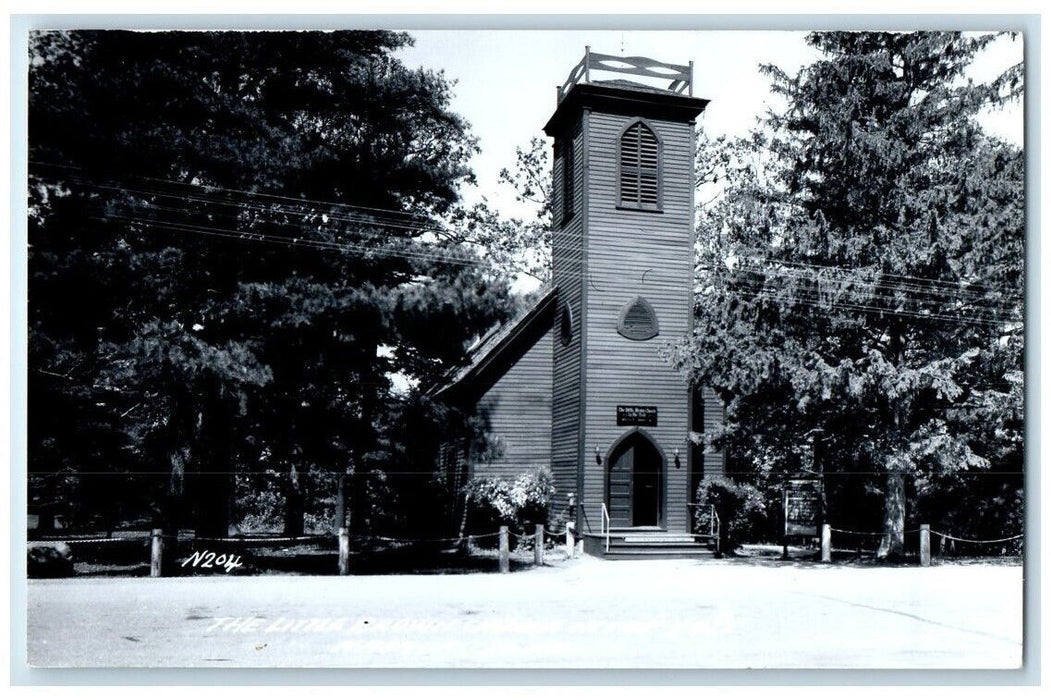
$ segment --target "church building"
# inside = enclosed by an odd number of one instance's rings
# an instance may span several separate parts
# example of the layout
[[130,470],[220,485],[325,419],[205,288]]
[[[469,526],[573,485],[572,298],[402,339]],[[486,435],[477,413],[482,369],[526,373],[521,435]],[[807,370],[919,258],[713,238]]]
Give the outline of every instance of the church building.
[[[692,544],[692,501],[701,478],[724,472],[724,456],[689,439],[723,421],[723,405],[710,389],[692,389],[661,351],[692,331],[694,252],[694,122],[709,102],[693,96],[693,67],[661,63],[647,58],[603,55],[588,51],[558,91],[557,106],[543,130],[554,140],[552,278],[526,313],[482,339],[437,395],[447,402],[476,409],[495,449],[444,460],[442,469],[462,469],[465,475],[514,477],[534,465],[550,465],[558,489],[549,514],[554,527],[571,520],[591,551],[608,551],[610,532],[621,543]],[[621,78],[597,80],[595,73],[624,74],[662,81],[660,88]]]

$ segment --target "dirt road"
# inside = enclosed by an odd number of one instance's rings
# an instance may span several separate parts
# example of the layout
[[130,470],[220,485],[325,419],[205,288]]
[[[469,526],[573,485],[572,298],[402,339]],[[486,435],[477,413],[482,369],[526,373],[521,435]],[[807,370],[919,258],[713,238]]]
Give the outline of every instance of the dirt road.
[[28,591],[28,659],[36,666],[535,668],[1017,668],[1022,654],[1022,567],[985,565],[890,568],[807,565],[746,565],[722,561],[604,561],[586,557],[559,565],[514,573],[425,576],[283,577],[230,577],[155,579],[79,579],[29,582]]

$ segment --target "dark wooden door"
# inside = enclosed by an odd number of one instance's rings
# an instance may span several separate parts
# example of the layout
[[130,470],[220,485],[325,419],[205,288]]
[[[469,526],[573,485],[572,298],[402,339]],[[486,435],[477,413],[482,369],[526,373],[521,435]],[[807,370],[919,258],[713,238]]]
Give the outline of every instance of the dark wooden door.
[[610,458],[608,478],[608,502],[611,525],[615,527],[627,527],[631,525],[632,511],[632,481],[635,449],[630,438],[620,445]]
[[660,524],[661,508],[662,461],[659,453],[650,441],[640,436],[634,448],[632,505],[633,503],[632,525],[637,527],[642,526],[655,526]]
[[663,475],[662,459],[658,450],[644,435],[636,434],[624,440],[611,455],[609,462],[607,493],[611,524],[615,527],[626,527],[655,526],[660,525]]

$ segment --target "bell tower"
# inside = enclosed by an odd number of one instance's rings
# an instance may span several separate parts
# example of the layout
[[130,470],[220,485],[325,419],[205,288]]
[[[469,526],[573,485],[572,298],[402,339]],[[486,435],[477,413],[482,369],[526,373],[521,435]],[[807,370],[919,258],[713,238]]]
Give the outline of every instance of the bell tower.
[[598,532],[606,512],[613,527],[658,528],[674,532],[690,531],[689,502],[704,459],[721,472],[721,456],[694,454],[687,435],[711,417],[695,415],[707,402],[692,400],[686,381],[661,357],[661,348],[687,334],[692,327],[694,223],[694,122],[709,102],[693,96],[693,66],[661,63],[647,58],[604,55],[587,51],[558,91],[556,110],[543,129],[554,141],[554,194],[553,281],[558,290],[554,339],[551,463],[560,496],[576,493],[578,530]]

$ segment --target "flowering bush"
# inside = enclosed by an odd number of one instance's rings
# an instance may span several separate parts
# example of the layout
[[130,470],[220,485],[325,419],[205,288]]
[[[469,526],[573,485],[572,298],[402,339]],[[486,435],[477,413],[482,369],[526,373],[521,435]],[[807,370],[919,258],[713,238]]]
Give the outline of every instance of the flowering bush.
[[505,525],[521,530],[533,524],[546,522],[548,504],[555,491],[553,475],[547,466],[534,466],[511,481],[497,477],[479,477],[471,480],[465,487],[468,503],[468,520],[472,531]]
[[[761,490],[751,484],[720,477],[706,477],[699,486],[696,496],[698,503],[714,505],[720,521],[720,551],[732,555],[739,544],[760,538],[767,520],[766,503]],[[707,509],[700,509],[696,515],[698,526],[707,529]]]

